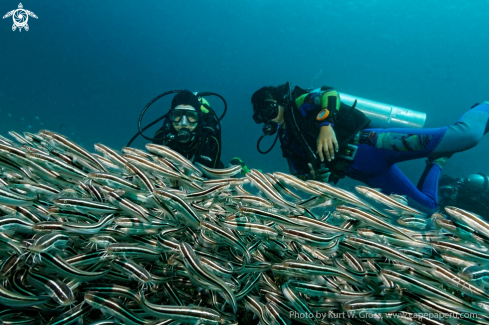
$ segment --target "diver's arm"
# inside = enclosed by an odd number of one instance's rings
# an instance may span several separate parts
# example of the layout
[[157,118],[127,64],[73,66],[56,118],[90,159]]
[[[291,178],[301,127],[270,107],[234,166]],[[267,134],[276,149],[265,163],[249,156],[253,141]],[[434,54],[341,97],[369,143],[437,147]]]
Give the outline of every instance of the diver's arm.
[[164,141],[165,138],[164,127],[161,127],[155,134],[153,142],[155,144],[163,145],[165,144]]
[[202,144],[206,147],[201,151],[198,161],[204,165],[210,168],[223,168],[224,166],[221,161],[220,158],[221,147],[218,141],[214,136],[207,137],[206,144]]
[[[315,119],[316,125],[319,129],[317,140],[317,152],[322,163],[325,157],[330,162],[335,156],[335,152],[338,152],[338,144],[333,126],[336,121],[337,114],[339,110],[340,104],[339,96],[338,92],[331,87],[322,86],[321,92],[317,92],[305,94],[296,99],[295,105],[300,111],[303,116],[311,114],[317,114]],[[318,115],[318,110],[321,110]]]
[[224,166],[221,160],[221,145],[216,137],[212,136],[211,136],[210,140],[211,144],[211,149],[213,160],[213,168],[224,168]]

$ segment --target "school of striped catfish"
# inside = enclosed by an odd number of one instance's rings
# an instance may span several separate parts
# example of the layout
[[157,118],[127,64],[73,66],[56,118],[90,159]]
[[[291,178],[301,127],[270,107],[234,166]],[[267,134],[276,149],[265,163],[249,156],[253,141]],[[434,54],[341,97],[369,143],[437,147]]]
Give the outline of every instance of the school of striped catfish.
[[58,133],[42,130],[38,134],[9,132],[12,139],[0,136],[0,324],[384,324],[489,324],[489,292],[486,288],[489,275],[489,223],[482,217],[453,206],[429,216],[409,206],[405,197],[358,185],[354,193],[326,183],[301,179],[285,173],[264,173],[254,169],[242,176],[240,165],[222,169],[212,169],[190,161],[168,147],[148,143],[145,150],[125,147],[120,151],[96,143],[94,154]]

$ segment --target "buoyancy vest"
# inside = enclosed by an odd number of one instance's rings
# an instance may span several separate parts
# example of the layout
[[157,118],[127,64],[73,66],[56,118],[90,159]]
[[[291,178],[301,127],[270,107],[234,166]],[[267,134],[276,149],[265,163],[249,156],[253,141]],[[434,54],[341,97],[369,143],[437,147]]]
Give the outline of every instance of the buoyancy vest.
[[[329,107],[330,113],[337,114],[334,118],[334,129],[339,147],[339,154],[335,155],[335,159],[330,162],[326,161],[320,162],[317,153],[317,139],[320,130],[320,126],[323,121],[318,119],[318,115],[323,109],[322,104],[318,104],[307,107],[307,114],[303,115],[301,112],[301,107],[297,107],[296,103],[296,99],[305,94],[314,94],[296,86],[291,94],[291,100],[285,105],[284,114],[284,120],[286,127],[287,136],[293,138],[301,148],[303,152],[298,152],[292,147],[290,142],[284,141],[284,132],[282,131],[280,135],[281,145],[283,156],[291,160],[297,169],[305,174],[309,174],[309,170],[308,163],[311,163],[314,169],[318,169],[322,163],[331,171],[330,181],[336,184],[338,180],[344,177],[346,169],[351,162],[340,157],[340,156],[346,149],[348,144],[359,131],[367,127],[370,121],[362,112],[339,101],[329,101],[337,104],[336,112],[333,111],[336,107]],[[321,89],[331,94],[331,87],[323,86]]]

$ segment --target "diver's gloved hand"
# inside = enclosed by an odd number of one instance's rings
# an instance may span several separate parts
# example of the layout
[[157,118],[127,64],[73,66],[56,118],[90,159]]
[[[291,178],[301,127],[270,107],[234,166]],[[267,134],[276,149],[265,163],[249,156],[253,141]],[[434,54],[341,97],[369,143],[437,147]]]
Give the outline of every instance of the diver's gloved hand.
[[310,169],[310,172],[311,178],[317,181],[327,183],[331,174],[331,173],[328,168],[324,167],[323,163],[320,168],[316,170],[314,170],[312,165],[310,162],[308,165]]

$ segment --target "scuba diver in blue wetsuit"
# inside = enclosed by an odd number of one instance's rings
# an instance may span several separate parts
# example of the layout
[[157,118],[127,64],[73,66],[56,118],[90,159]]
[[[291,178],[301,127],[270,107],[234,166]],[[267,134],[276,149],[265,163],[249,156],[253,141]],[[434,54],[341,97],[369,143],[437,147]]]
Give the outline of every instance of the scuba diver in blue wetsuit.
[[[381,188],[386,195],[393,193],[407,196],[430,209],[436,208],[438,181],[443,166],[451,155],[474,147],[488,130],[489,112],[489,102],[478,104],[464,114],[455,124],[444,127],[427,129],[405,128],[368,128],[370,121],[365,114],[355,108],[356,102],[351,106],[341,102],[338,92],[330,87],[324,86],[320,89],[310,91],[295,87],[292,91],[289,83],[276,87],[264,87],[255,92],[251,99],[254,111],[253,118],[256,123],[265,123],[263,128],[264,134],[259,140],[257,146],[260,153],[268,153],[271,149],[264,152],[260,148],[260,142],[265,135],[272,135],[278,131],[283,156],[287,159],[291,173],[303,179],[315,179],[320,181],[337,183],[339,179],[346,176],[365,183],[370,187]],[[419,158],[427,158],[427,165],[416,187],[401,171],[396,163]]]

